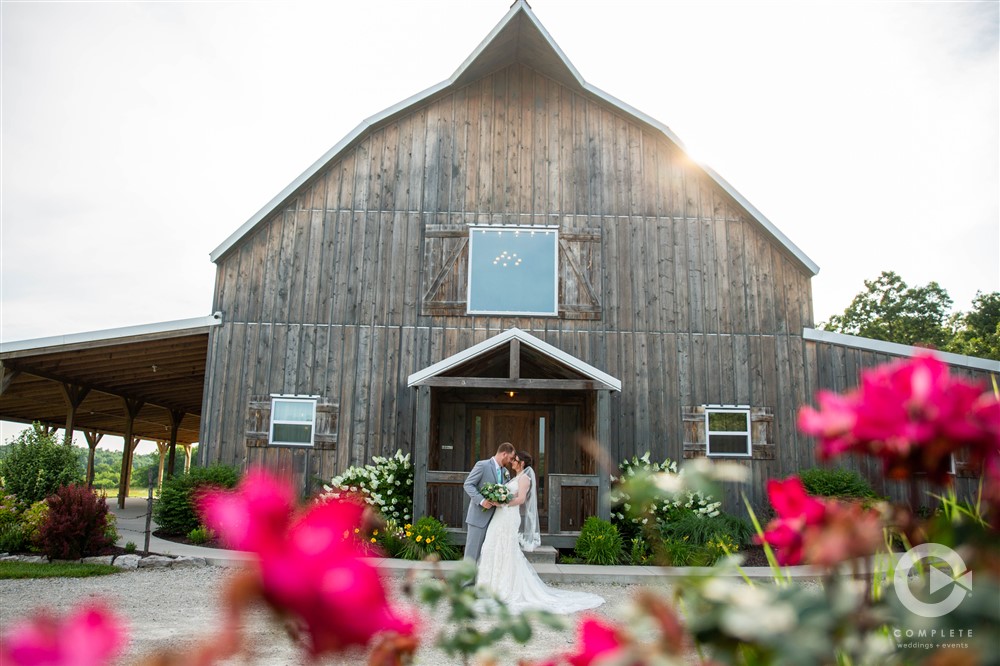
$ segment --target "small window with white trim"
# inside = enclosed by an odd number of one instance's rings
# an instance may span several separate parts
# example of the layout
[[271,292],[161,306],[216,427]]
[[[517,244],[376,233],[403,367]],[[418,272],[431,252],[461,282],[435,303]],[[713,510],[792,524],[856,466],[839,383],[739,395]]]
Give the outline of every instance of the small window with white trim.
[[554,316],[558,314],[558,228],[549,226],[470,226],[467,313],[474,314]]
[[303,396],[272,396],[270,432],[269,440],[271,445],[299,446],[310,447],[314,445],[314,436],[317,401],[315,397]]
[[751,442],[750,411],[748,407],[716,407],[706,406],[705,411],[706,439],[706,454],[710,457],[748,457],[752,455]]

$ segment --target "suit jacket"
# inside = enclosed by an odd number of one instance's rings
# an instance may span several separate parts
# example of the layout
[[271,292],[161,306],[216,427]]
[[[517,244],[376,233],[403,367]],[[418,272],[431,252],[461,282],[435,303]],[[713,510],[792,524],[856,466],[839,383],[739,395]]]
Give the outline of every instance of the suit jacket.
[[[481,505],[484,499],[481,490],[485,485],[497,482],[495,474],[494,460],[490,458],[476,463],[464,482],[464,490],[471,499],[467,513],[466,523],[480,527],[487,527],[496,508],[485,509]],[[501,468],[505,483],[509,478],[509,474],[505,468]]]

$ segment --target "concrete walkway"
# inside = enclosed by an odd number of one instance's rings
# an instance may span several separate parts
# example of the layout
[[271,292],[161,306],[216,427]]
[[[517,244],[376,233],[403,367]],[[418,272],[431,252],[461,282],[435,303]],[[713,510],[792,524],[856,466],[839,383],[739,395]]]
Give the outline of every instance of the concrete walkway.
[[[548,582],[569,584],[598,583],[642,584],[653,585],[668,582],[673,579],[702,575],[721,575],[729,577],[740,577],[739,571],[720,571],[710,568],[687,567],[609,566],[539,563],[531,563],[542,579]],[[172,542],[150,535],[149,553],[174,556],[203,557],[208,563],[218,566],[240,566],[255,559],[253,554],[247,552],[197,546]],[[119,547],[133,541],[141,554],[144,545],[147,499],[129,497],[123,510],[113,500],[108,502],[109,507],[118,517]],[[443,562],[435,564],[417,561],[376,558],[376,563],[386,574],[401,577],[414,570],[432,570],[436,568],[448,573],[456,568],[458,562]],[[795,580],[817,580],[823,573],[813,566],[785,567],[785,574]],[[762,581],[774,579],[770,567],[745,567],[742,572],[749,578]],[[158,529],[153,521],[151,531]]]

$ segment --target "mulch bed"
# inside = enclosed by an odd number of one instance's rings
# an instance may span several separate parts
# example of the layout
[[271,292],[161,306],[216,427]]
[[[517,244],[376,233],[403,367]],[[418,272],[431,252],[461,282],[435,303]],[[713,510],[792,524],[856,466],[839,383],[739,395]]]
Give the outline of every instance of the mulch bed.
[[156,530],[151,533],[158,538],[176,543],[196,546],[209,548],[224,549],[225,546],[217,537],[203,542],[196,542],[189,539],[187,535],[169,533],[162,530]]

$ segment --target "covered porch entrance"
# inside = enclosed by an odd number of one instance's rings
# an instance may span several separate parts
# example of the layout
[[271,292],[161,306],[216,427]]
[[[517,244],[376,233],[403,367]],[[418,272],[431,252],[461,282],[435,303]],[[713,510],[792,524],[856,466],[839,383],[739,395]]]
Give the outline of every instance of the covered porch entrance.
[[585,445],[588,440],[606,441],[610,393],[621,389],[618,380],[519,329],[511,329],[410,376],[408,384],[418,390],[418,430],[413,462],[415,467],[414,516],[432,515],[454,530],[456,541],[464,542],[464,518],[469,500],[461,484],[476,461],[491,457],[501,442],[509,441],[532,456],[539,483],[538,502],[543,544],[564,547],[574,544],[583,521],[590,515],[609,516],[607,475],[598,474],[597,463]]

